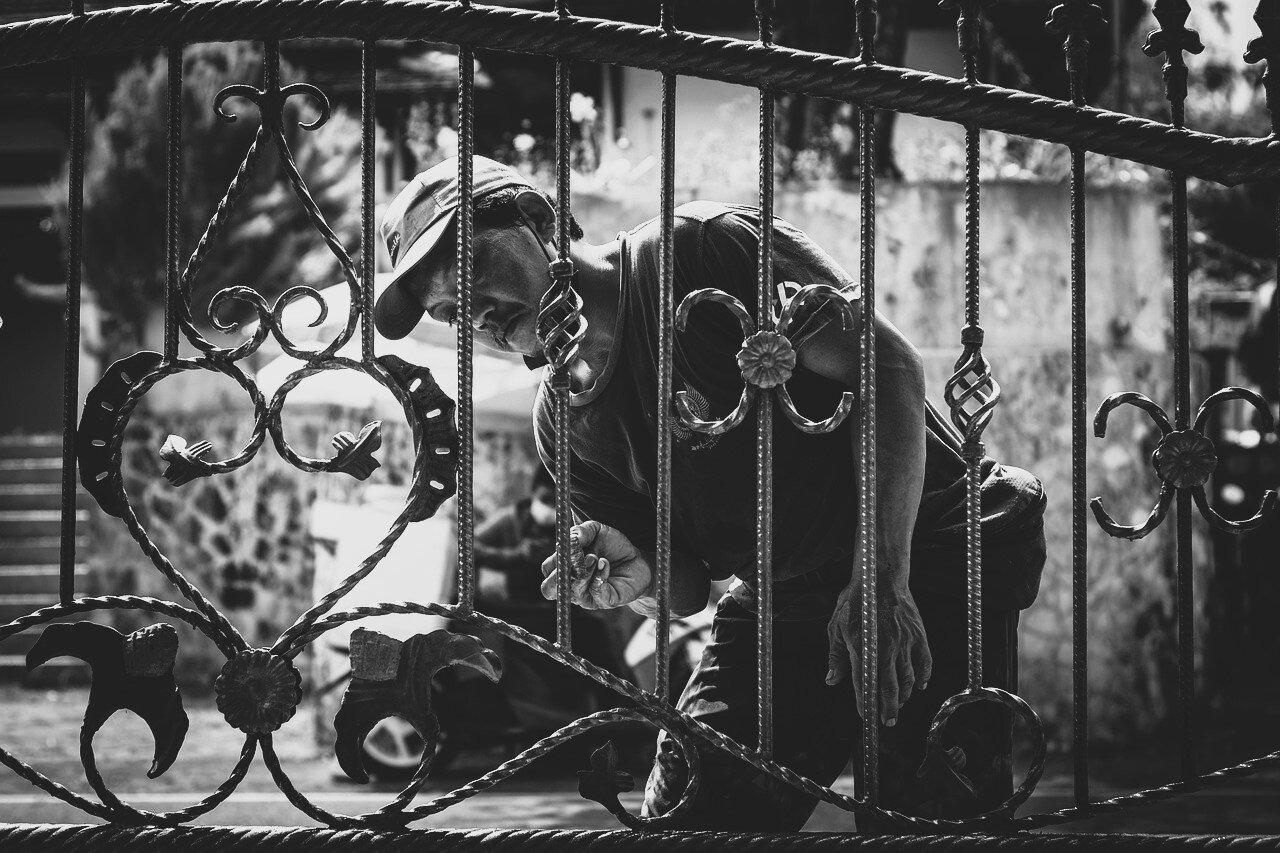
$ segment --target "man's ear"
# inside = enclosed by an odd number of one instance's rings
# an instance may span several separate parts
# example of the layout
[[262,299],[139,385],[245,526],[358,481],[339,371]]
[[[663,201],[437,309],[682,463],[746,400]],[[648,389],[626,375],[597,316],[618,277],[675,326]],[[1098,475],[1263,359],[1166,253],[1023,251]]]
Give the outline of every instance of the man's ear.
[[526,189],[518,192],[514,200],[519,212],[542,241],[551,242],[555,236],[555,212],[552,206],[543,194],[531,189]]

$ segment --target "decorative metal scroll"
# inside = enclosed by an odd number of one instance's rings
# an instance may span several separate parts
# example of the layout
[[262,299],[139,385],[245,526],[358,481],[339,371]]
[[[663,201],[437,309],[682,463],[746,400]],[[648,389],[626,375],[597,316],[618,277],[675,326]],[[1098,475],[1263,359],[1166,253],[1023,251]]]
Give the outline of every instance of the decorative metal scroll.
[[[677,828],[699,787],[699,753],[721,751],[807,796],[912,832],[1031,829],[1162,799],[1280,764],[1280,750],[1214,773],[1185,774],[1181,783],[1099,802],[1078,795],[1075,808],[1015,818],[1043,771],[1044,732],[1030,706],[1012,693],[981,685],[980,541],[974,471],[1000,390],[982,350],[979,310],[977,128],[1023,129],[1073,146],[1073,389],[1083,392],[1083,267],[1083,150],[1121,153],[1230,180],[1280,173],[1275,141],[1226,140],[1182,131],[1186,70],[1181,54],[1197,48],[1184,0],[1156,0],[1160,28],[1148,39],[1147,53],[1165,55],[1171,125],[1117,117],[1084,107],[1081,85],[1088,48],[1086,26],[1099,10],[1084,0],[1064,0],[1049,22],[1061,34],[1073,88],[1072,104],[985,87],[976,80],[977,24],[986,0],[953,0],[966,79],[950,80],[878,65],[874,59],[875,3],[855,3],[863,54],[855,61],[821,56],[809,69],[851,69],[846,89],[822,78],[779,79],[798,53],[771,44],[771,2],[756,0],[762,35],[742,65],[708,75],[748,80],[762,88],[762,120],[772,116],[768,93],[791,86],[814,94],[861,95],[863,165],[871,166],[871,107],[896,107],[966,122],[966,314],[961,355],[945,394],[963,438],[969,477],[970,685],[943,706],[930,728],[923,771],[964,794],[960,757],[942,748],[942,732],[957,708],[977,702],[998,703],[1029,723],[1034,760],[1017,792],[997,809],[965,820],[925,820],[878,807],[873,791],[856,797],[822,786],[671,707],[663,690],[650,694],[571,653],[563,587],[556,643],[476,611],[466,594],[460,604],[394,602],[333,612],[341,599],[375,568],[411,523],[430,517],[459,487],[470,501],[470,361],[463,361],[462,406],[446,397],[427,368],[375,353],[372,330],[373,32],[364,30],[362,260],[359,270],[310,195],[291,154],[283,126],[285,101],[300,94],[315,102],[319,116],[303,128],[322,126],[331,112],[325,94],[310,84],[280,85],[278,44],[266,42],[262,87],[238,84],[219,92],[212,107],[228,122],[233,98],[256,104],[262,124],[196,247],[178,275],[176,221],[181,54],[175,31],[162,31],[170,62],[169,262],[164,353],[138,352],[111,365],[87,397],[78,430],[73,430],[77,385],[68,378],[66,462],[78,461],[81,483],[107,514],[122,520],[143,553],[188,603],[125,595],[74,598],[66,586],[62,602],[0,625],[0,640],[44,626],[26,661],[31,669],[61,654],[88,661],[93,676],[81,736],[81,760],[97,801],[72,792],[0,748],[0,762],[34,785],[96,818],[124,824],[173,825],[207,814],[237,789],[259,751],[281,791],[305,814],[332,827],[394,829],[432,815],[494,786],[559,745],[607,726],[640,722],[669,733],[691,772],[678,804],[666,815],[639,818],[623,809],[618,796],[633,787],[610,744],[598,750],[579,777],[579,790],[633,829]],[[397,399],[414,437],[415,463],[404,506],[374,550],[267,648],[254,648],[152,541],[132,506],[120,469],[125,429],[144,395],[168,377],[199,369],[234,379],[254,405],[254,425],[246,444],[225,457],[203,436],[169,436],[157,450],[172,488],[237,470],[252,462],[268,436],[283,459],[300,470],[367,477],[377,468],[382,426],[377,421],[336,432],[330,458],[307,458],[288,445],[282,415],[290,392],[309,377],[328,371],[353,370],[382,385]],[[294,786],[274,750],[272,734],[294,717],[305,693],[295,658],[322,634],[363,618],[388,614],[437,615],[518,643],[614,691],[627,707],[578,719],[458,790],[415,803],[431,765],[430,747],[410,783],[375,812],[349,816],[322,809]],[[210,302],[209,321],[223,332],[235,328],[221,313],[234,302],[250,307],[259,322],[249,337],[234,347],[220,347],[201,335],[190,310],[192,286],[267,145],[274,146],[292,193],[341,266],[350,294],[347,322],[320,350],[307,349],[284,333],[283,311],[300,299],[314,302],[319,325],[330,311],[323,293],[304,283],[289,288],[272,303],[250,286],[226,287]],[[158,623],[127,635],[91,622],[50,624],[67,616],[124,609],[183,622],[210,639],[227,660],[213,687],[226,722],[246,735],[228,778],[199,802],[163,814],[139,810],[112,794],[96,767],[92,739],[114,712],[130,708],[147,722],[155,742],[148,777],[159,777],[179,758],[188,722],[173,674],[180,650],[173,625]],[[454,6],[425,1],[409,10],[453,33],[491,31],[498,47],[516,44],[526,23],[541,33],[582,34],[595,27],[606,41],[564,51],[554,39],[533,49],[555,52],[561,69],[557,82],[559,256],[550,265],[553,284],[540,307],[538,330],[557,378],[558,554],[568,557],[565,372],[587,334],[568,250],[567,64],[628,33],[636,44],[687,45],[689,57],[718,46],[732,60],[742,43],[679,32],[664,1],[659,29],[576,22],[560,0],[554,16],[473,7],[465,1]],[[387,715],[403,716],[431,743],[438,728],[431,709],[431,677],[444,666],[468,666],[496,680],[501,662],[474,637],[440,631],[401,642],[367,630],[354,632],[353,677],[335,721],[338,760],[353,780],[366,779],[358,746],[371,725]],[[1174,420],[1136,391],[1108,397],[1094,420],[1100,438],[1112,410],[1127,403],[1147,411],[1162,433],[1152,463],[1163,484],[1156,508],[1142,526],[1120,526],[1094,501],[1098,522],[1112,535],[1138,539],[1160,524],[1175,494],[1192,498],[1212,525],[1237,533],[1257,526],[1278,502],[1272,491],[1246,522],[1226,521],[1210,508],[1202,488],[1217,462],[1204,428],[1213,407],[1231,398],[1249,401],[1273,429],[1266,403],[1247,389],[1222,388],[1189,417],[1185,315],[1185,197],[1175,185],[1175,309],[1178,386]],[[855,396],[846,391],[834,413],[817,422],[797,412],[786,387],[798,357],[789,335],[806,302],[835,302],[846,330],[859,320],[842,293],[826,285],[808,285],[786,300],[775,317],[763,298],[755,320],[739,300],[717,289],[696,290],[682,301],[670,323],[682,333],[694,306],[717,301],[736,315],[744,338],[737,357],[744,384],[737,406],[721,419],[700,419],[682,392],[673,399],[678,416],[690,429],[715,435],[740,426],[761,391],[775,393],[788,420],[805,433],[830,432],[850,414]],[[94,52],[76,39],[132,14],[187,25],[191,15],[210,15],[208,37],[228,35],[223,10],[256,13],[261,3],[219,1],[85,14],[81,3],[63,20],[70,38],[52,51]],[[84,72],[77,60],[73,80],[70,321],[78,330],[80,189],[83,167]],[[664,74],[664,317],[670,317],[674,75]],[[269,337],[302,364],[268,400],[242,365]],[[1262,0],[1256,17],[1263,35],[1249,44],[1248,60],[1266,59],[1268,105],[1280,102],[1275,64],[1280,61],[1280,15],[1273,0]],[[874,182],[868,168],[863,189],[863,285],[869,302],[874,298]],[[469,41],[460,53],[462,152],[472,151]],[[23,56],[13,39],[54,25],[37,23],[0,27],[0,57]],[[772,151],[762,144],[762,207],[771,207]],[[313,0],[296,13],[272,9],[274,26],[335,4]],[[865,401],[874,398],[873,354],[862,361]],[[670,386],[670,329],[663,329],[663,388]],[[73,468],[64,470],[64,522],[74,498]],[[459,227],[459,257],[469,259],[470,218]],[[1242,166],[1209,163],[1222,151],[1240,151]],[[659,514],[660,541],[669,542],[669,502]],[[338,355],[362,331],[360,359]],[[201,355],[178,358],[179,331]],[[873,349],[874,335],[864,316],[863,352]],[[1152,154],[1132,142],[1137,138],[1165,144]],[[622,56],[642,66],[661,54]],[[74,538],[62,555],[64,567],[74,563]],[[462,331],[460,350],[470,357],[470,333]],[[953,96],[912,101],[921,92]],[[669,489],[669,457],[661,480]]]

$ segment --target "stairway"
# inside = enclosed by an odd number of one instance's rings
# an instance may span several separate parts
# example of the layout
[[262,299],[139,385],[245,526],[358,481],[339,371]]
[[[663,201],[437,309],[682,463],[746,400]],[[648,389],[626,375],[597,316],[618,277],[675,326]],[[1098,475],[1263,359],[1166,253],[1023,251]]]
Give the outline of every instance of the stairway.
[[[42,607],[59,603],[61,474],[62,437],[58,435],[0,436],[0,625]],[[31,628],[0,643],[0,681],[21,681],[25,673],[25,654],[41,633],[39,628]],[[87,518],[88,495],[77,489],[77,553],[82,555],[87,543],[81,527]],[[62,657],[42,666],[41,684],[58,678],[58,670],[83,666],[76,660]],[[85,565],[76,565],[77,587],[86,573]]]

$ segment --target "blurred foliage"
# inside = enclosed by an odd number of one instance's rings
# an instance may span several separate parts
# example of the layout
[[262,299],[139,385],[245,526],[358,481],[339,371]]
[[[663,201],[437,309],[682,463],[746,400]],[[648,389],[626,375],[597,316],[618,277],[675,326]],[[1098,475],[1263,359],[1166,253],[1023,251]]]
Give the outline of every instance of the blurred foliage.
[[[162,309],[165,280],[165,181],[167,157],[167,63],[162,54],[136,64],[124,72],[100,112],[89,111],[84,182],[84,280],[98,295],[107,314],[106,347],[109,357],[142,344],[147,321]],[[247,284],[270,298],[295,283],[323,287],[340,279],[340,265],[307,219],[284,176],[275,147],[269,142],[192,288],[192,311],[197,323],[207,326],[207,306],[212,295],[224,287]],[[223,108],[239,117],[230,123],[217,116],[212,105],[216,93],[231,83],[260,84],[262,60],[260,48],[243,42],[189,46],[184,59],[183,120],[183,174],[180,213],[180,268],[184,266],[251,143],[259,125],[256,107],[241,99],[231,99]],[[360,180],[358,120],[339,110],[315,132],[301,129],[298,122],[315,118],[316,106],[294,97],[285,105],[285,135],[306,185],[335,232],[353,255],[358,244]],[[60,228],[66,233],[66,172],[55,191]],[[299,79],[289,66],[281,69],[282,83]]]

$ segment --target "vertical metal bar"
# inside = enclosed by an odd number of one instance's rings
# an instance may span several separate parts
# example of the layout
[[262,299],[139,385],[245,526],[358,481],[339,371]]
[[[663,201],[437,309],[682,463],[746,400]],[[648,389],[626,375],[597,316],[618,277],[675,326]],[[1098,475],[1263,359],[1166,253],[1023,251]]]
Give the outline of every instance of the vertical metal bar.
[[[574,567],[570,558],[570,535],[571,509],[569,501],[569,478],[570,474],[568,433],[569,385],[569,358],[564,358],[555,368],[552,383],[555,419],[557,532],[556,550],[558,573],[556,634],[558,647],[566,651],[571,650],[571,584]],[[556,58],[556,175],[557,265],[572,278],[572,262],[569,257],[570,239],[570,126],[569,122],[570,72],[568,60]],[[555,0],[558,16],[565,17],[569,14],[565,0]]]
[[472,320],[473,255],[474,55],[471,45],[458,45],[459,96],[458,103],[458,176],[460,199],[457,223],[457,306],[456,317],[458,388],[457,424],[459,436],[457,540],[459,605],[465,613],[473,610],[475,594],[474,523],[473,327]]
[[280,89],[280,65],[279,42],[274,40],[264,42],[264,89],[269,91]]
[[181,298],[179,265],[180,241],[179,211],[182,176],[182,128],[183,106],[182,99],[183,45],[171,44],[166,49],[168,79],[166,202],[166,252],[164,310],[164,336],[163,353],[165,361],[175,360],[178,354],[177,303]]
[[[1070,225],[1071,353],[1072,505],[1072,575],[1073,759],[1076,805],[1083,808],[1089,805],[1088,748],[1088,553],[1086,505],[1087,481],[1086,448],[1087,428],[1086,247],[1085,242],[1086,210],[1084,152],[1080,147],[1072,147],[1071,153]],[[1073,89],[1083,88],[1073,82]],[[1081,94],[1077,103],[1084,102]]]
[[[861,618],[862,643],[863,747],[862,779],[864,796],[872,806],[879,803],[879,753],[880,731],[878,624],[878,588],[876,472],[876,435],[875,258],[876,220],[874,110],[863,106],[859,111],[860,213],[860,259],[859,276],[863,308],[860,354],[861,443],[859,465],[859,541],[863,598]],[[861,61],[867,65],[875,62],[876,3],[872,0],[854,0]]]
[[[1196,777],[1194,661],[1194,601],[1191,529],[1191,491],[1178,488],[1176,506],[1176,595],[1179,699],[1181,708],[1180,743],[1181,769],[1184,782]],[[1175,430],[1184,431],[1190,427],[1191,386],[1190,367],[1187,178],[1185,172],[1176,169],[1169,172],[1172,199],[1171,240],[1173,245]],[[1172,126],[1182,129],[1185,125],[1185,101],[1187,93],[1187,69],[1183,52],[1199,53],[1203,48],[1197,33],[1185,26],[1191,9],[1185,0],[1156,0],[1153,12],[1161,27],[1149,33],[1142,50],[1151,57],[1164,53],[1163,75]]]
[[1123,10],[1125,5],[1124,0],[1112,0],[1111,9],[1111,17],[1112,65],[1116,90],[1115,111],[1120,112],[1127,112],[1128,96],[1128,60],[1125,52]]
[[[1072,440],[1072,547],[1073,755],[1075,796],[1077,808],[1086,809],[1089,805],[1088,750],[1088,643],[1087,625],[1088,591],[1086,496],[1087,484],[1086,453],[1087,418],[1086,259],[1086,195],[1083,147],[1071,146],[1070,228],[1071,254],[1071,418]],[[1085,105],[1084,85],[1089,45],[1086,28],[1102,20],[1100,9],[1087,0],[1066,0],[1051,11],[1047,27],[1064,35],[1063,47],[1072,103]]]
[[374,358],[375,334],[373,319],[374,287],[377,249],[374,226],[375,182],[376,75],[376,40],[369,39],[362,44],[361,137],[361,272],[362,295],[361,326],[362,361],[370,364]]
[[[967,124],[965,130],[965,189],[964,204],[965,232],[964,261],[965,324],[961,331],[962,353],[955,365],[955,373],[948,385],[953,420],[965,436],[962,451],[966,467],[966,560],[968,689],[977,690],[983,683],[981,497],[981,462],[985,453],[981,435],[989,421],[999,393],[982,352],[984,332],[980,324],[980,131],[977,124]],[[977,61],[981,0],[959,0],[957,26],[958,44],[963,60],[965,82],[972,87],[978,83]],[[965,408],[971,402],[978,404],[972,413]]]
[[[69,134],[70,138],[68,195],[68,260],[64,318],[63,446],[62,451],[60,564],[59,593],[61,603],[68,604],[74,599],[76,548],[76,505],[77,501],[75,448],[79,369],[83,218],[83,175],[85,164],[85,79],[84,60],[77,56],[72,62],[72,97]],[[83,0],[72,0],[72,13],[78,16],[85,14]]]
[[[773,578],[772,555],[773,495],[773,394],[759,395],[757,405],[756,484],[757,684],[757,748],[762,756],[771,758],[773,749]],[[774,129],[775,104],[772,94],[767,88],[761,88],[759,114],[759,169],[760,233],[758,261],[757,328],[762,331],[773,331],[775,324],[772,293],[773,285]],[[772,0],[757,0],[756,4],[760,43],[767,45],[772,42]]]
[[[673,297],[674,279],[673,251],[674,201],[676,76],[665,72],[662,76],[662,133],[660,215],[661,221],[660,266],[659,335],[657,480],[656,591],[658,613],[655,635],[655,691],[660,700],[669,701],[669,661],[671,510],[671,407]],[[663,7],[663,26],[673,26],[665,1]]]

